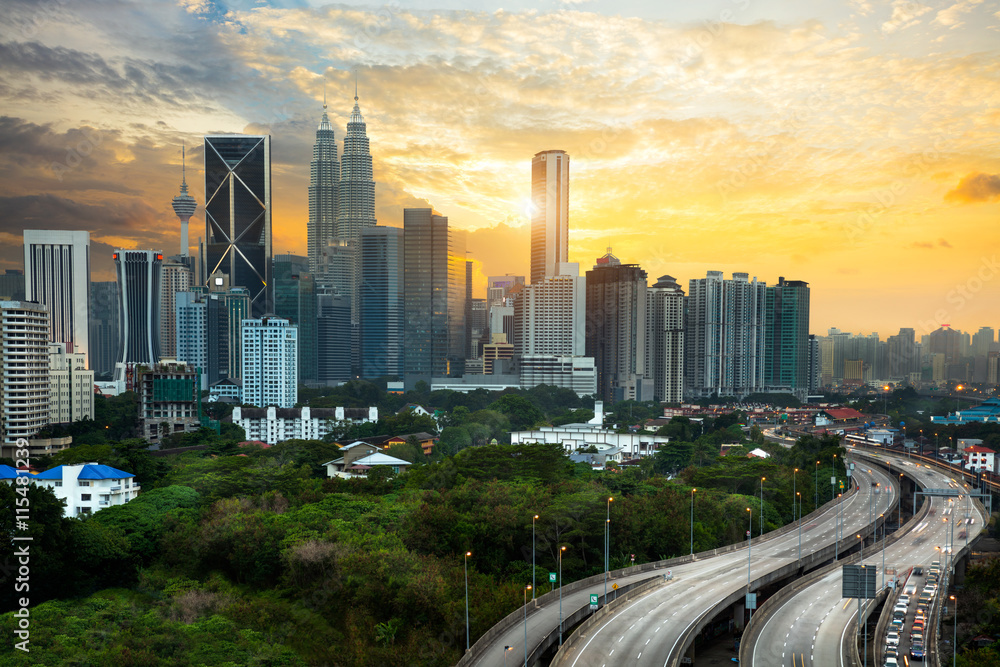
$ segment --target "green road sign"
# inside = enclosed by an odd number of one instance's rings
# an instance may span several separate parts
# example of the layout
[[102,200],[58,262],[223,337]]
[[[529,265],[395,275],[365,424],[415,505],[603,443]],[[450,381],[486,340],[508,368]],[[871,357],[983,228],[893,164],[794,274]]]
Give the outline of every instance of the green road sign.
[[599,594],[590,594],[590,605],[598,605]]
[[557,574],[554,572],[550,572],[549,575],[549,582],[553,583],[557,581]]

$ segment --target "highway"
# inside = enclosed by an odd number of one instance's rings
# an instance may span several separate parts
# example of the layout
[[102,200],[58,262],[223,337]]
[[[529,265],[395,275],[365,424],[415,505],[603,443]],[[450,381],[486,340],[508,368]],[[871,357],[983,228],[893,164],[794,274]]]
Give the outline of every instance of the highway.
[[[673,568],[674,580],[613,614],[602,624],[598,626],[564,658],[562,664],[574,667],[606,667],[610,665],[644,665],[660,667],[684,649],[679,642],[690,627],[730,595],[747,590],[747,550],[740,550]],[[855,470],[855,476],[860,485],[860,492],[844,499],[840,508],[845,536],[869,524],[869,502],[873,518],[886,509],[891,501],[894,490],[886,474]],[[794,530],[786,534],[751,546],[751,578],[755,580],[773,571],[796,562],[800,531]],[[802,527],[802,554],[807,555],[834,542],[837,512],[835,508],[829,510],[818,520]],[[889,493],[877,492],[889,488]]]
[[[764,620],[764,625],[752,648],[752,665],[808,667],[842,667],[845,647],[856,640],[857,599],[842,599],[842,572],[836,569],[791,597]],[[935,560],[945,561],[940,550],[949,544],[950,521],[954,518],[964,518],[964,504],[958,512],[952,499],[931,498],[932,514],[915,526],[910,533],[885,548],[884,563],[903,575],[913,566],[925,566]],[[945,473],[903,459],[881,456],[882,459],[892,460],[894,469],[902,466],[923,488],[946,488],[961,489],[961,484]],[[865,564],[882,566],[882,552],[866,555]],[[971,512],[975,525],[982,526],[983,516],[972,505]],[[906,625],[900,655],[908,648],[909,624]],[[908,622],[916,605],[916,596],[912,597]],[[882,665],[881,656],[877,656],[876,665]],[[909,664],[900,657],[899,665]],[[922,578],[913,579],[922,585]],[[957,529],[955,541],[959,543]],[[877,584],[882,585],[881,575]]]

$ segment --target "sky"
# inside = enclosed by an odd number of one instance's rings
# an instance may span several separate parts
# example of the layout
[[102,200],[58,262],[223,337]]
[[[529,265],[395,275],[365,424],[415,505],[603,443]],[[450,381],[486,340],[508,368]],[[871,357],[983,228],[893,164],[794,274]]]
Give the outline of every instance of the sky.
[[[169,205],[181,179],[181,146],[187,146],[187,180],[196,199],[204,201],[202,135],[235,132],[272,134],[273,252],[305,254],[309,163],[325,90],[339,141],[353,103],[355,75],[371,142],[379,225],[402,226],[402,208],[432,206],[469,234],[478,296],[485,292],[485,276],[529,273],[530,160],[539,150],[564,149],[571,155],[569,259],[586,271],[609,246],[622,262],[641,264],[652,283],[666,273],[686,284],[710,271],[746,272],[771,285],[781,277],[811,283],[811,331],[822,335],[829,328],[887,336],[912,326],[919,336],[945,324],[968,331],[1000,324],[1000,0],[781,2],[774,0],[718,0],[696,3],[593,0],[517,1],[502,6],[481,0],[395,0],[346,4],[240,1],[6,0],[0,45],[0,268],[21,268],[22,229],[85,229],[91,231],[93,280],[113,280],[111,254],[114,248],[154,248],[173,253],[179,246],[179,224]],[[205,231],[201,207],[191,223],[192,245]]]

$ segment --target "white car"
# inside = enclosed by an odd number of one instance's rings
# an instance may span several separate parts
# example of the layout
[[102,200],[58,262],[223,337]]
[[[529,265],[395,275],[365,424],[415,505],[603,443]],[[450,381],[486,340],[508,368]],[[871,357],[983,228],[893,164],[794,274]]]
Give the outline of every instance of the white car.
[[[905,593],[899,597],[897,601],[897,605],[903,605],[908,606],[910,601],[910,595]],[[915,587],[914,590],[915,593]]]
[[898,663],[895,657],[887,657],[884,663],[884,667],[898,667]]
[[886,637],[886,646],[898,646],[900,640],[899,633],[894,631],[890,631]]

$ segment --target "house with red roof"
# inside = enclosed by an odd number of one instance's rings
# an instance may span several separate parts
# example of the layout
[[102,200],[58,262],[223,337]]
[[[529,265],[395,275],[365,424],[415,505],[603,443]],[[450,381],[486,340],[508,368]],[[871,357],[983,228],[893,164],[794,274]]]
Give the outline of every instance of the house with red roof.
[[996,471],[995,462],[995,451],[988,448],[977,445],[973,445],[963,449],[963,467],[968,470],[975,472],[981,472],[985,471],[992,472]]

